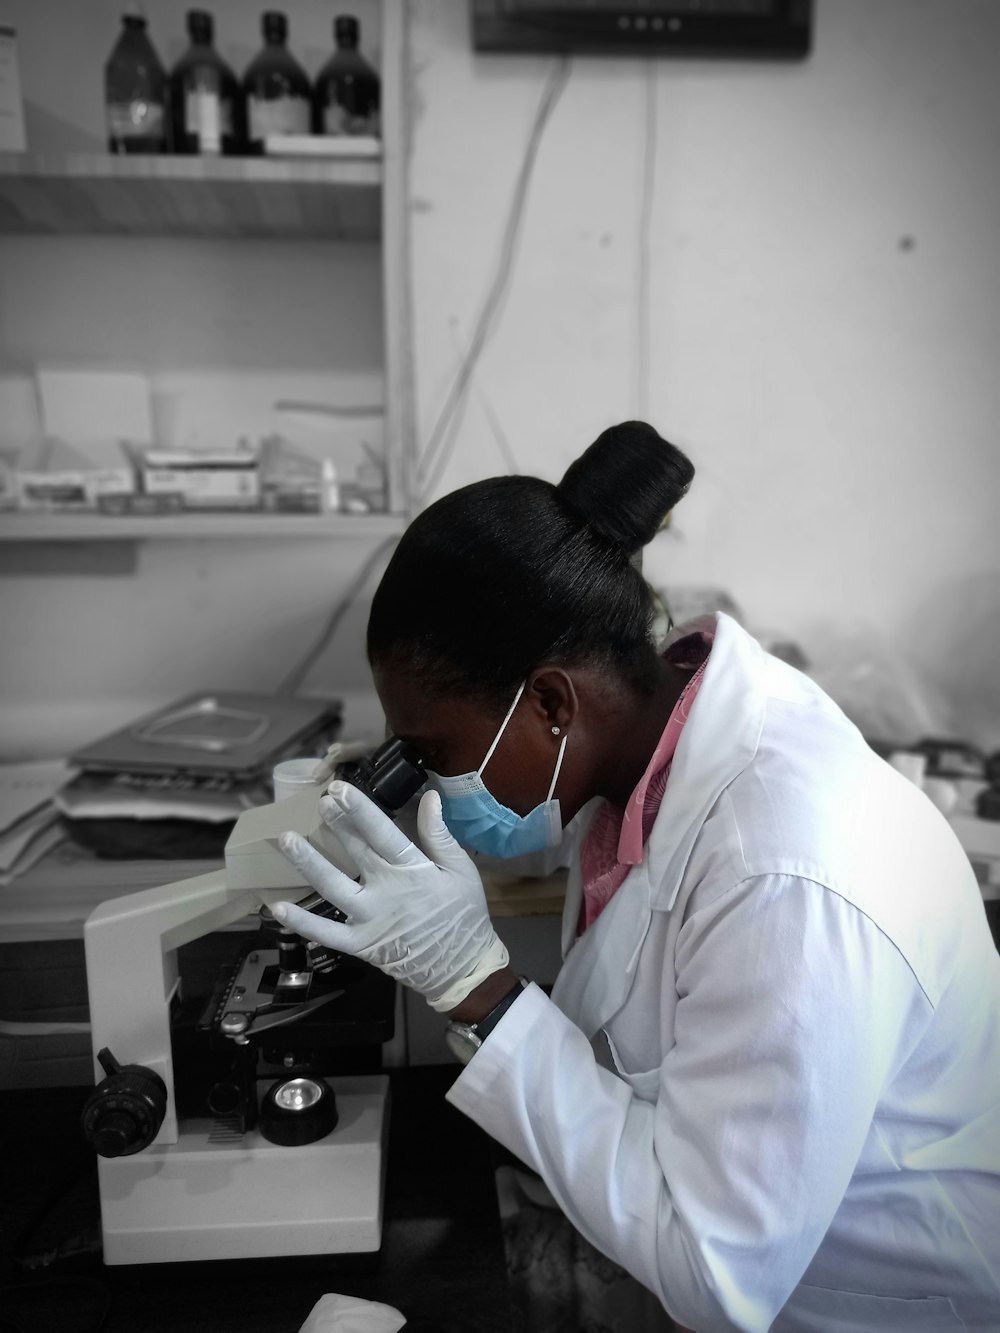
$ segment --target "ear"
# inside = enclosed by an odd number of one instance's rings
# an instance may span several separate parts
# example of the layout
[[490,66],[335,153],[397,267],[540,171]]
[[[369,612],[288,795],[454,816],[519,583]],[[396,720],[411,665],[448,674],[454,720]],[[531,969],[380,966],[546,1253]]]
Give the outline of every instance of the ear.
[[537,714],[547,727],[558,726],[563,733],[571,726],[579,710],[579,699],[572,675],[561,667],[543,667],[532,672],[528,679],[525,692],[529,705]]

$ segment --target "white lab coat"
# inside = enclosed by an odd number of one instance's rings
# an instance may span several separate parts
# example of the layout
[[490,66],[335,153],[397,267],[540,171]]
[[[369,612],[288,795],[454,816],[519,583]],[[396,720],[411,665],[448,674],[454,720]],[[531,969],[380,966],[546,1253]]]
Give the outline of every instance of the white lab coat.
[[456,1081],[448,1098],[541,1175],[565,1212],[583,1234],[655,1292],[673,1318],[703,1333],[735,1329],[811,1333],[1000,1329],[1000,965],[969,863],[949,826],[922,793],[875,755],[852,724],[811,680],[770,656],[729,617],[719,614],[714,644],[645,853],[596,923],[575,941],[580,894],[579,867],[571,874],[564,924],[565,961],[550,1000],[534,985],[521,996]]

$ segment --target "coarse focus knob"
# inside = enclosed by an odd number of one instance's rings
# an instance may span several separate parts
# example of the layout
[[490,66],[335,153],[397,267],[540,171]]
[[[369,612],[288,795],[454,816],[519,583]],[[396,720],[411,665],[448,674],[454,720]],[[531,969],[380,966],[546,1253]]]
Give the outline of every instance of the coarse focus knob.
[[101,1156],[110,1158],[137,1153],[154,1141],[164,1118],[167,1101],[166,1084],[155,1071],[140,1065],[121,1066],[106,1047],[98,1053],[98,1059],[107,1074],[90,1095],[82,1111],[82,1124],[84,1135]]

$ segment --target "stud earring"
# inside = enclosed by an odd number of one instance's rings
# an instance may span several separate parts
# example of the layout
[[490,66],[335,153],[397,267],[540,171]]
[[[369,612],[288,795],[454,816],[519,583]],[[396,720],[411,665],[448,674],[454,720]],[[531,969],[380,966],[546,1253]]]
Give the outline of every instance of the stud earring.
[[560,733],[560,727],[553,725],[551,728],[551,734],[558,736]]

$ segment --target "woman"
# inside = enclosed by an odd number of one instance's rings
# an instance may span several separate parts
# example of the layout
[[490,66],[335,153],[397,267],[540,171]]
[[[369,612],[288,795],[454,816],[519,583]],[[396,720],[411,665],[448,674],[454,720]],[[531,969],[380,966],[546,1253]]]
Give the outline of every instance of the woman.
[[[390,729],[411,743],[431,774],[418,814],[419,848],[356,790],[334,782],[323,813],[361,873],[357,883],[293,834],[282,838],[285,853],[348,920],[333,924],[286,904],[283,918],[296,930],[381,966],[449,1016],[452,1043],[468,1062],[448,1098],[538,1172],[577,1229],[653,1291],[673,1318],[697,1330],[944,1330],[1000,1328],[1000,966],[971,869],[948,825],[921,793],[876,756],[844,714],[807,678],[769,655],[727,615],[674,637],[661,656],[651,642],[652,600],[634,560],[691,483],[691,463],[647,425],[633,422],[605,431],[556,486],[524,476],[482,481],[446,497],[421,514],[404,534],[374,598],[368,630],[369,658]],[[580,812],[586,830],[571,870],[564,922],[565,961],[551,997],[518,978],[490,924],[476,865],[456,843],[490,855],[517,856],[551,849]]]

